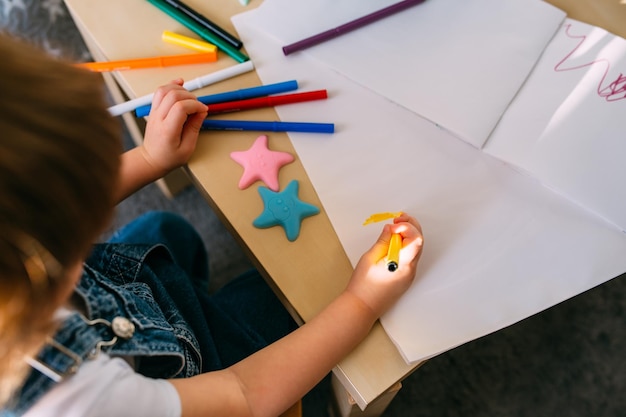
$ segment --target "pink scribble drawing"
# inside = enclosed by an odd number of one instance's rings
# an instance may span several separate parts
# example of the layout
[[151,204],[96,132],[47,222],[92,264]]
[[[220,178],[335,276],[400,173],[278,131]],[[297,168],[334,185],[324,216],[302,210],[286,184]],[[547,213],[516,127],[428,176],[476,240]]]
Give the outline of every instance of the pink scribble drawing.
[[621,72],[615,80],[605,84],[609,72],[611,68],[611,62],[607,59],[598,59],[588,63],[576,66],[566,68],[564,65],[567,60],[582,46],[586,39],[586,35],[572,35],[570,32],[571,24],[566,24],[565,29],[566,35],[573,39],[580,39],[580,41],[571,52],[570,52],[553,68],[557,72],[568,71],[580,69],[585,67],[589,67],[595,64],[602,64],[606,66],[604,73],[598,85],[597,92],[599,96],[604,98],[608,102],[612,102],[624,99],[626,99],[626,76]]

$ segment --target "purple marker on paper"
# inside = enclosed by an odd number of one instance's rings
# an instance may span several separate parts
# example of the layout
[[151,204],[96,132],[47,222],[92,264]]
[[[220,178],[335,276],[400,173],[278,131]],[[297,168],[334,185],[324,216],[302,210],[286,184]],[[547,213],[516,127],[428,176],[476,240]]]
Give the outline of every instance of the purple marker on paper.
[[425,0],[404,0],[387,7],[364,16],[334,28],[294,43],[282,47],[284,55],[288,55],[294,52],[313,46],[369,24],[423,2]]

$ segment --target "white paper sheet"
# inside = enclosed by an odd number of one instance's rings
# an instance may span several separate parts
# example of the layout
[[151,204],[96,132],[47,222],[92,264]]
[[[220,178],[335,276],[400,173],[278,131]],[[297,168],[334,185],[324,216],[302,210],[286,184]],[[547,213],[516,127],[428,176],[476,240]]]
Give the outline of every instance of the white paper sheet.
[[[351,79],[445,128],[477,147],[481,147],[535,64],[543,50],[565,17],[565,13],[542,1],[534,0],[427,0],[422,3],[360,29],[298,53],[311,56]],[[398,0],[314,0],[265,0],[247,23],[275,38],[281,47],[395,3]]]
[[335,122],[337,131],[334,135],[290,134],[296,150],[353,265],[379,234],[380,225],[362,226],[363,221],[374,212],[404,210],[416,216],[422,223],[426,239],[425,248],[415,283],[392,310],[382,318],[383,326],[408,362],[419,361],[507,326],[610,279],[626,270],[626,236],[607,222],[597,218],[501,162],[459,140],[448,132],[338,73],[306,54],[282,56],[281,43],[269,35],[257,24],[253,11],[235,17],[233,21],[264,84],[297,78],[302,90],[329,89],[329,100],[276,107],[282,121]]
[[545,184],[626,230],[626,40],[584,23],[568,19],[550,44],[518,96],[510,106],[490,138],[484,151],[520,167]]

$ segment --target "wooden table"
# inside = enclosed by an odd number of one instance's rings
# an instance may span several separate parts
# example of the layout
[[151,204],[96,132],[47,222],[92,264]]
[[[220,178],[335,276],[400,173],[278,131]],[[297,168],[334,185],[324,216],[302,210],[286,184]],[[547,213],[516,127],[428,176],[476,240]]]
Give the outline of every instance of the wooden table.
[[[288,242],[281,227],[260,230],[252,226],[252,221],[263,211],[262,202],[255,187],[240,191],[237,187],[242,168],[229,158],[230,151],[248,149],[259,134],[255,132],[202,132],[195,154],[187,166],[194,183],[211,204],[292,311],[302,321],[307,321],[342,291],[350,276],[352,267],[325,213],[307,218],[303,223],[300,237],[294,242]],[[64,0],[95,60],[113,60],[134,57],[185,53],[180,47],[162,43],[161,36],[163,29],[194,36],[191,32],[144,0]],[[380,414],[399,388],[398,382],[416,367],[404,361],[378,323],[365,341],[336,367],[334,374],[351,395],[340,399],[343,415],[355,415],[360,412],[354,403],[367,408],[367,415]],[[169,68],[126,71],[113,74],[114,82],[108,77],[109,87],[117,101],[152,93],[156,87],[178,77],[188,80],[235,64],[234,60],[221,53],[218,63]],[[250,9],[260,3],[252,1],[246,9],[235,0],[222,0],[209,3],[199,0],[187,0],[188,4],[234,34],[230,16]],[[294,178],[300,182],[300,198],[319,207],[323,207],[297,157],[295,162],[280,170],[280,183],[284,185]],[[252,72],[197,91],[201,95],[261,85],[256,73]],[[270,148],[297,155],[287,135],[283,133],[271,133]],[[257,120],[278,120],[275,110],[269,108],[246,113],[246,118]],[[128,113],[125,118],[135,136],[141,137],[142,125],[137,126],[132,115]],[[171,190],[171,183],[163,188]],[[174,187],[180,187],[177,178]]]
[[[253,227],[252,222],[262,211],[262,202],[255,187],[240,191],[237,187],[242,168],[229,158],[230,151],[248,149],[259,134],[255,132],[203,132],[194,155],[188,165],[187,172],[196,186],[204,195],[296,317],[305,323],[342,291],[349,278],[352,268],[325,212],[304,220],[300,237],[294,242],[288,242],[282,229],[278,227],[261,230]],[[165,30],[194,36],[191,32],[144,0],[64,0],[96,61],[136,57],[185,53],[182,48],[161,42],[161,33]],[[335,385],[342,416],[380,415],[399,389],[401,380],[419,365],[406,363],[378,323],[363,343],[334,369]],[[151,93],[156,87],[178,77],[188,80],[235,64],[234,60],[221,53],[218,63],[159,69],[134,70],[104,75],[115,100],[121,101]],[[549,0],[573,17],[626,36],[626,0]],[[231,16],[258,6],[261,0],[252,0],[248,7],[241,6],[237,0],[185,0],[188,4],[231,32],[236,33],[230,21]],[[304,201],[323,207],[298,157],[295,161],[280,170],[280,182],[283,186],[293,179],[300,181],[300,198]],[[255,71],[195,92],[200,95],[261,85]],[[287,135],[283,133],[271,133],[270,148],[297,155]],[[246,118],[258,120],[278,120],[275,110],[269,108],[246,114]],[[128,113],[124,118],[133,135],[140,141],[143,125]],[[184,185],[179,172],[162,187],[167,193]]]

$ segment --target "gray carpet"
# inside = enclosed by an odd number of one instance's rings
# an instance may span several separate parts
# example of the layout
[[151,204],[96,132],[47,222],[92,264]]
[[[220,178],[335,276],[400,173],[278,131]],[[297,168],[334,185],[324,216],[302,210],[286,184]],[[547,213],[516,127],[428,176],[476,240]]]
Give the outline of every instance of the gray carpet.
[[[571,417],[626,417],[626,279],[622,276],[501,331],[469,343],[433,358],[404,381],[402,389],[383,417],[417,416],[440,417],[503,417],[548,416]],[[233,238],[197,191],[190,187],[171,200],[165,198],[156,185],[150,185],[119,205],[113,228],[148,210],[167,210],[177,212],[191,221],[201,233],[210,254],[210,267],[214,289],[251,265]],[[0,27],[40,45],[52,54],[78,60],[89,60],[89,55],[61,0],[0,0]],[[131,146],[130,139],[126,138],[127,146]]]

